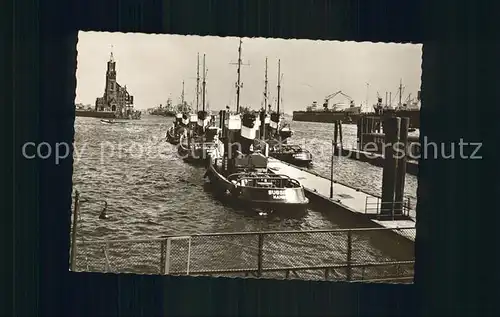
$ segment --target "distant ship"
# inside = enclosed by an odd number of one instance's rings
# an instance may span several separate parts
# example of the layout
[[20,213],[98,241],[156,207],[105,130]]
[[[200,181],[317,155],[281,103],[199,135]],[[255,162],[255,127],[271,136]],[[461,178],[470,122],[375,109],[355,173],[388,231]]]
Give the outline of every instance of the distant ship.
[[[312,105],[307,107],[305,111],[293,111],[293,120],[296,121],[319,122],[325,122],[332,123],[338,120],[340,120],[346,123],[354,123],[361,114],[361,106],[355,106],[354,100],[351,97],[339,90],[336,92],[327,96],[323,104],[323,109],[318,109],[317,101],[313,101]],[[330,100],[339,95],[343,96],[348,99],[348,104],[344,103],[335,103],[330,108],[329,103]]]
[[176,113],[177,113],[177,109],[174,109],[173,105],[172,104],[172,100],[169,98],[165,107],[164,108],[162,104],[160,104],[160,106],[151,110],[150,114],[153,115],[163,116],[170,117],[175,117]]
[[[404,103],[401,98],[403,87],[400,82],[399,93],[399,103],[393,108],[391,101],[392,98],[386,96],[386,100],[385,105],[379,95],[376,103],[371,110],[367,108],[368,112],[363,112],[361,106],[355,106],[353,99],[341,91],[339,91],[326,97],[323,105],[323,109],[319,109],[316,100],[312,105],[307,107],[305,111],[293,111],[293,121],[314,122],[319,122],[332,123],[339,120],[345,123],[356,123],[361,116],[389,116],[408,117],[410,120],[410,128],[416,129],[420,128],[420,91],[418,91],[416,99],[412,99],[410,94]],[[349,103],[337,103],[330,107],[329,100],[338,95],[341,95],[348,99]]]

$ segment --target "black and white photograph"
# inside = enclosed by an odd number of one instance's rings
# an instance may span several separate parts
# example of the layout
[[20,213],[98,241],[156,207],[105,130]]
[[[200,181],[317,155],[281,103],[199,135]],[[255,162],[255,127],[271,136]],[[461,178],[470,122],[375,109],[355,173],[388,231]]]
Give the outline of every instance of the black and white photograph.
[[420,107],[422,44],[411,44],[173,35],[129,33],[79,32],[77,50],[72,222],[71,227],[70,270],[76,272],[127,273],[150,275],[178,275],[249,278],[398,283],[413,283],[414,274],[418,160],[427,155],[425,144],[420,144]]

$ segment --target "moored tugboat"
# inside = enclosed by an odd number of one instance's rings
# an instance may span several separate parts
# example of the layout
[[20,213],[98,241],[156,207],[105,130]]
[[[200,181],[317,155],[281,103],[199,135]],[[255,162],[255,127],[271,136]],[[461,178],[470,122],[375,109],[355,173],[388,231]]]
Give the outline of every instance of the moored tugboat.
[[270,144],[270,150],[269,152],[272,157],[277,159],[294,165],[308,167],[312,162],[312,154],[308,151],[297,145],[285,144]]
[[[296,180],[286,175],[277,174],[268,169],[268,159],[265,152],[252,150],[256,135],[256,115],[252,113],[244,113],[242,117],[239,133],[234,133],[228,129],[229,125],[235,127],[239,123],[231,122],[238,119],[230,118],[227,126],[223,125],[226,149],[222,158],[212,159],[206,174],[218,192],[239,205],[266,213],[277,213],[289,215],[304,214],[309,201],[305,194],[303,186]],[[224,112],[223,117],[227,117]],[[233,136],[235,140],[231,140]]]
[[184,134],[181,138],[178,148],[178,154],[185,160],[194,163],[207,164],[210,158],[214,159],[221,157],[224,151],[224,146],[220,139],[220,133],[221,129],[215,126],[210,125],[210,119],[205,111],[200,111],[198,114],[198,120],[196,129],[189,129],[187,134]]
[[179,144],[182,135],[186,134],[189,121],[189,120],[186,114],[178,113],[177,115],[176,113],[176,118],[173,125],[167,130],[166,137],[167,141],[172,144],[175,145]]
[[281,75],[280,70],[280,61],[278,61],[278,83],[277,87],[278,91],[277,108],[276,112],[271,113],[270,118],[270,131],[268,141],[269,147],[269,156],[299,166],[309,166],[312,161],[312,154],[308,151],[297,145],[288,144],[288,139],[293,136],[293,131],[291,130],[289,125],[284,123],[284,119],[281,115],[280,110]]
[[210,157],[215,158],[219,157],[224,152],[223,144],[220,140],[220,130],[218,127],[211,125],[212,121],[212,117],[207,114],[206,107],[206,81],[205,54],[203,57],[203,70],[202,93],[202,110],[198,111],[197,115],[191,116],[191,122],[187,134],[181,137],[181,140],[178,149],[178,153],[184,160],[195,163],[203,163],[207,164]]

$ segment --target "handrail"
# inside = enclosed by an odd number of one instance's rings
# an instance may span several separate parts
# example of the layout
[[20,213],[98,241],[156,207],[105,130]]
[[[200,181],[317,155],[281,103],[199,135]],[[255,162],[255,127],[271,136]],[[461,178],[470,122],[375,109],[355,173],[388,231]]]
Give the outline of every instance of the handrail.
[[380,197],[373,197],[367,196],[365,199],[365,214],[379,214],[383,206],[392,205],[390,206],[396,207],[401,210],[404,216],[410,216],[410,212],[414,209],[411,208],[411,198],[409,197],[401,201],[383,202]]
[[[245,176],[238,178],[241,179],[261,179],[265,178],[276,179],[284,179],[282,180],[294,179],[284,174],[266,173],[255,173],[253,174],[257,176]],[[230,174],[227,178],[229,179],[233,177],[235,177],[239,175],[248,175],[248,172],[239,172],[241,173],[236,173]]]

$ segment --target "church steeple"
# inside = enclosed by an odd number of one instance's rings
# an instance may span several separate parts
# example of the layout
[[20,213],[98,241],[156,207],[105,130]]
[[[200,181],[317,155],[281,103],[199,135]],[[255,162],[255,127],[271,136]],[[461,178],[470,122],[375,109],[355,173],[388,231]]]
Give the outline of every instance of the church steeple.
[[105,99],[109,101],[116,92],[116,67],[115,69],[116,63],[113,54],[113,46],[111,46],[110,58],[108,62],[107,63],[106,82],[105,91]]
[[114,62],[113,49],[113,45],[111,45],[110,59],[109,60],[110,62]]
[[116,79],[116,68],[115,70],[116,63],[114,59],[113,50],[112,51],[113,46],[111,46],[110,58],[107,64],[107,78],[112,79]]

